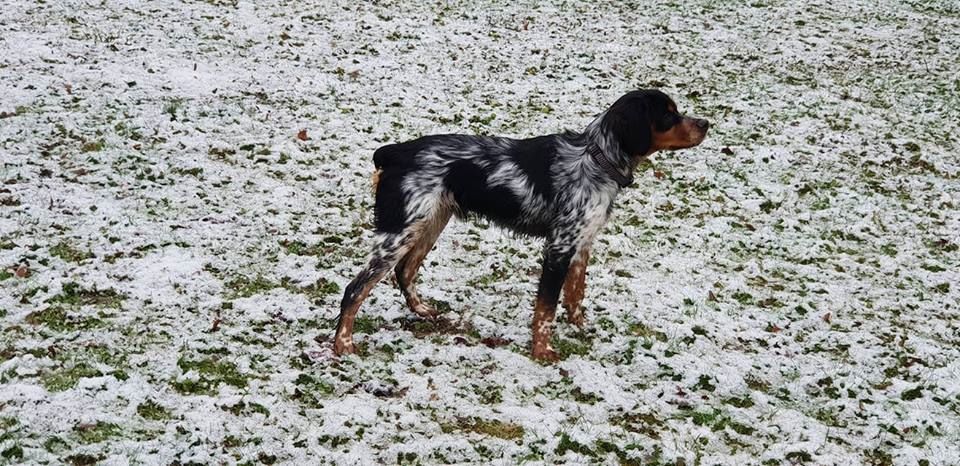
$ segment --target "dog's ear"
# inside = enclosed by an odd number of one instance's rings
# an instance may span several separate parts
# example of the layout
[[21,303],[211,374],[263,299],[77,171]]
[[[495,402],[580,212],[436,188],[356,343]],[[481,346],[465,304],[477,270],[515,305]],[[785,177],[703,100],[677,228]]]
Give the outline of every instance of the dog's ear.
[[649,120],[647,104],[642,97],[628,99],[622,99],[609,109],[604,119],[603,128],[607,135],[617,141],[621,150],[631,157],[646,154],[650,149],[652,142],[651,124]]

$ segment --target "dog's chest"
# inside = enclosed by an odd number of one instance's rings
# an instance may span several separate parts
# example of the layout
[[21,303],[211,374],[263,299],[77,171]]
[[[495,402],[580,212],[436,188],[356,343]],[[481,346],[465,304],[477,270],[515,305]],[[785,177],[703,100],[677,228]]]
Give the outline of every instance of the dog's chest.
[[607,221],[613,205],[615,195],[604,193],[595,196],[585,205],[582,241],[590,242],[600,232]]

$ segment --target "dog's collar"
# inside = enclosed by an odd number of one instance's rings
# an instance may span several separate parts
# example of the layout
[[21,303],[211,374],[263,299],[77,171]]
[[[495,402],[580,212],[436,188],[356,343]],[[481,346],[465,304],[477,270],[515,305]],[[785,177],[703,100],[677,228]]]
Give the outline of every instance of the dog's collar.
[[625,175],[609,160],[598,145],[592,142],[590,142],[586,150],[594,161],[622,188],[624,188],[632,184],[634,179],[632,173]]

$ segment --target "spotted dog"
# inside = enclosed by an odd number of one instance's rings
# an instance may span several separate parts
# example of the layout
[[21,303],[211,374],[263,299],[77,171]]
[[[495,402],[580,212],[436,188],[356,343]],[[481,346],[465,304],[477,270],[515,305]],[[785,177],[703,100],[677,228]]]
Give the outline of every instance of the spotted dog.
[[640,90],[628,92],[597,117],[580,133],[570,131],[527,139],[465,135],[435,135],[379,148],[374,154],[376,244],[368,264],[345,289],[334,339],[334,351],[339,355],[354,353],[353,327],[359,307],[374,285],[393,268],[400,288],[412,313],[430,319],[438,314],[418,296],[414,283],[419,267],[452,216],[480,215],[509,230],[545,239],[542,271],[533,312],[532,335],[532,358],[551,362],[558,357],[550,345],[552,326],[561,291],[569,322],[582,327],[586,318],[580,306],[585,290],[585,271],[592,242],[609,217],[616,195],[633,182],[632,174],[641,159],[659,150],[674,150],[696,146],[704,140],[709,126],[708,121],[680,115],[672,99],[658,90]]

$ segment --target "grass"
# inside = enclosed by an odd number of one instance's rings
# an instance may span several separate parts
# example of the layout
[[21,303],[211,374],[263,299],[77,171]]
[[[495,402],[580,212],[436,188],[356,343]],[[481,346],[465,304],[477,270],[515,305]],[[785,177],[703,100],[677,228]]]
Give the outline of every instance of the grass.
[[11,446],[0,451],[0,457],[10,462],[14,462],[18,460],[22,460],[24,455],[22,446],[15,444]]
[[166,408],[153,400],[147,400],[137,405],[137,413],[142,417],[149,420],[160,421],[168,420],[172,418],[170,411]]
[[592,347],[592,341],[583,334],[579,335],[578,338],[564,338],[556,334],[554,334],[551,340],[551,345],[561,359],[566,359],[574,355],[581,356],[585,356],[589,354]]
[[80,441],[88,444],[104,442],[112,438],[120,436],[123,432],[122,428],[116,424],[98,421],[92,424],[79,424],[73,429]]
[[68,390],[76,386],[80,379],[90,377],[98,377],[103,375],[102,372],[86,362],[77,362],[66,367],[52,370],[44,374],[41,378],[41,382],[44,388],[52,392],[60,392]]
[[91,252],[83,250],[66,241],[61,241],[50,248],[49,252],[51,256],[59,258],[67,262],[75,263],[79,263],[85,260],[93,258],[94,256]]
[[42,326],[54,331],[63,332],[68,332],[93,329],[104,325],[103,321],[97,318],[74,315],[69,314],[63,307],[57,306],[53,306],[41,311],[33,311],[26,316],[25,320],[28,324]]
[[48,303],[54,303],[73,306],[90,305],[103,307],[118,308],[125,297],[113,289],[107,289],[99,290],[95,288],[87,289],[74,282],[68,282],[63,284],[61,293],[58,294],[47,300]]
[[629,413],[611,417],[611,423],[620,427],[629,432],[642,434],[652,439],[660,439],[663,432],[668,429],[666,421],[651,413]]
[[442,425],[442,430],[446,433],[459,431],[464,432],[469,432],[502,439],[507,440],[516,440],[522,438],[525,432],[523,428],[516,424],[494,420],[489,420],[478,418],[458,418],[455,423]]
[[249,297],[258,294],[264,293],[276,288],[280,288],[280,285],[272,282],[261,276],[251,277],[253,278],[243,277],[239,277],[225,283],[225,287],[231,291],[230,296],[231,299]]
[[[276,464],[350,458],[365,464],[597,463],[602,464],[891,464],[960,464],[955,440],[960,407],[948,369],[958,357],[955,218],[960,181],[954,77],[958,56],[956,8],[889,1],[869,5],[835,2],[804,11],[784,2],[687,2],[637,10],[606,0],[585,5],[562,1],[547,8],[499,1],[474,10],[429,3],[262,4],[250,15],[228,0],[107,10],[97,3],[64,14],[55,2],[32,3],[28,20],[0,25],[0,31],[50,48],[84,50],[84,56],[0,55],[0,86],[11,91],[0,124],[4,147],[15,147],[0,169],[0,393],[0,463],[197,462]],[[639,87],[663,88],[684,112],[712,120],[710,136],[699,148],[662,152],[639,163],[633,186],[618,193],[609,221],[590,250],[583,331],[558,318],[552,343],[562,360],[550,365],[529,360],[530,323],[543,242],[496,231],[492,222],[452,220],[419,273],[420,292],[444,317],[432,321],[413,317],[389,276],[369,293],[355,326],[360,357],[334,357],[330,344],[342,289],[364,264],[375,234],[370,159],[375,148],[432,133],[485,133],[520,138],[582,127],[626,90]],[[158,52],[133,68],[123,53],[140,48]],[[623,32],[606,41],[591,40],[600,29]],[[189,34],[168,34],[171,17]],[[329,53],[306,53],[315,44],[329,44]],[[12,272],[22,263],[31,273],[20,279]]]
[[243,389],[247,384],[250,377],[239,372],[235,364],[217,357],[194,359],[188,359],[182,356],[177,362],[177,366],[186,374],[193,371],[199,376],[195,379],[185,379],[172,382],[171,386],[180,393],[187,394],[212,394],[222,383]]

